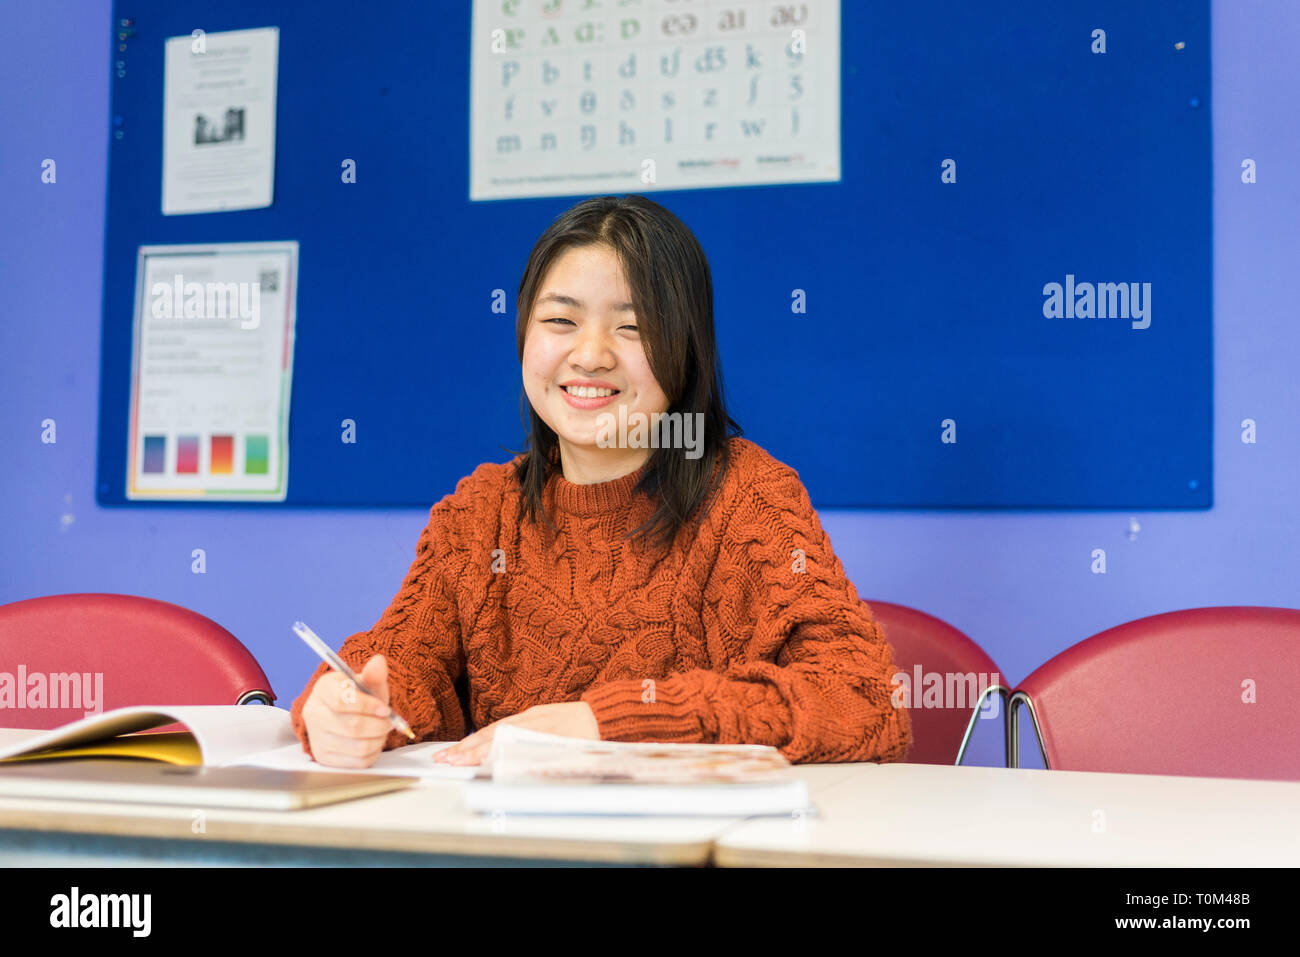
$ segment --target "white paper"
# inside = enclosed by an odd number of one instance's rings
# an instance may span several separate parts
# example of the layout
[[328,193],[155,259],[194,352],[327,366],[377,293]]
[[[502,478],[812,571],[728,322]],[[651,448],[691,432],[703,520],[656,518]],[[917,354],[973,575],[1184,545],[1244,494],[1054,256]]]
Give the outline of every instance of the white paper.
[[775,5],[764,0],[733,0],[727,3],[553,4],[474,0],[471,34],[470,200],[803,182],[835,182],[841,179],[840,112],[840,1],[824,0]]
[[296,304],[298,243],[286,242],[141,247],[138,256],[127,474],[127,499],[283,501],[288,489],[288,426]]
[[275,148],[278,63],[278,27],[205,34],[199,29],[192,35],[168,38],[165,45],[162,211],[164,215],[261,208],[272,203]]
[[292,771],[336,771],[346,773],[367,773],[437,779],[468,779],[490,777],[490,769],[482,766],[453,765],[433,762],[432,755],[459,742],[453,741],[421,742],[382,752],[371,767],[362,769],[334,767],[317,763],[303,749],[300,742],[291,745],[244,758],[234,763],[241,765]]

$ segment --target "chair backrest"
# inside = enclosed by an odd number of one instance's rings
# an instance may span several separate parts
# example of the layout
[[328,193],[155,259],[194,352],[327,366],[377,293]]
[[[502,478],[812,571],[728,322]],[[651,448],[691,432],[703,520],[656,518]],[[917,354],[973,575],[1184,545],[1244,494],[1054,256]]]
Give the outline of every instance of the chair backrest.
[[1028,698],[1047,766],[1054,769],[1266,779],[1300,779],[1300,720],[1295,713],[1300,700],[1300,609],[1254,606],[1223,606],[1182,610],[1146,617],[1103,631],[1070,647],[1036,669],[1018,687],[1015,698]]
[[0,606],[0,728],[49,729],[81,719],[91,713],[138,705],[242,704],[255,698],[269,705],[276,699],[267,678],[253,656],[234,635],[210,619],[175,604],[130,595],[83,593],[39,597]]
[[914,743],[906,759],[908,763],[960,764],[977,720],[996,721],[999,735],[1005,735],[1004,697],[1009,689],[993,659],[973,640],[943,620],[911,607],[875,600],[865,602],[893,649],[897,688],[904,689],[912,723]]

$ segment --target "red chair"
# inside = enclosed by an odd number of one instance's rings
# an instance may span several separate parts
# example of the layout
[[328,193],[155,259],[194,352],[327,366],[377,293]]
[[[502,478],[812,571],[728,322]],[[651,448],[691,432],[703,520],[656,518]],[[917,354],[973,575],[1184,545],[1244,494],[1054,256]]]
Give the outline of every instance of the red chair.
[[[979,715],[1000,719],[999,730],[1005,738],[1005,702],[1010,690],[990,656],[968,636],[942,620],[910,607],[882,601],[864,602],[873,618],[879,623],[893,650],[897,672],[909,676],[911,701],[907,701],[912,724],[914,743],[907,756],[907,763],[961,764]],[[934,701],[927,703],[926,684],[935,685],[928,677],[936,675],[942,683],[937,708]],[[898,677],[896,693],[905,686],[902,678]]]
[[1010,767],[1018,767],[1018,708],[1027,705],[1047,769],[1292,780],[1300,777],[1300,610],[1257,606],[1224,606],[1182,610],[1150,616],[1103,631],[1066,649],[1028,675],[1011,697],[1009,720]]
[[[0,606],[0,728],[50,729],[81,719],[91,713],[138,705],[244,704],[256,700],[269,705],[276,697],[264,672],[244,645],[226,629],[200,614],[171,603],[129,595],[86,593],[40,597]],[[39,684],[45,690],[43,707],[34,696]]]

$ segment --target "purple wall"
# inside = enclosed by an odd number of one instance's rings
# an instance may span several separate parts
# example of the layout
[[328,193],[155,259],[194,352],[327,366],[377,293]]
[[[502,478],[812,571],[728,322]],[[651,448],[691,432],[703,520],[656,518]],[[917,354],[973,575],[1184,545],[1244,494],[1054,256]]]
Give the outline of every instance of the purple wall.
[[[374,623],[402,582],[428,511],[102,509],[94,501],[108,104],[110,6],[107,0],[52,0],[39,4],[5,1],[0,12],[14,29],[0,72],[0,421],[0,602],[73,591],[126,592],[182,604],[214,619],[238,635],[262,663],[285,707],[300,690],[315,662],[288,625],[302,617],[333,643]],[[984,646],[1014,682],[1065,646],[1129,619],[1180,608],[1222,604],[1300,606],[1296,477],[1300,472],[1300,327],[1295,290],[1300,254],[1300,111],[1300,5],[1288,0],[1216,0],[1212,6],[1215,202],[1215,507],[1208,512],[1098,513],[823,512],[821,518],[861,595],[916,606],[951,622]],[[969,763],[1001,764],[1001,739],[991,721],[977,731]],[[57,161],[57,185],[41,184],[41,163],[47,156]],[[1247,417],[1257,421],[1258,443],[1242,444],[1240,423]],[[1108,574],[1090,573],[1092,549],[1106,549]],[[1258,183],[1240,183],[1242,159],[1257,161]],[[189,572],[194,547],[207,553],[207,574]],[[57,444],[41,443],[41,421],[56,419]],[[1037,749],[1022,737],[1024,764],[1037,764]],[[503,382],[503,399],[514,403],[518,384]],[[1097,369],[1097,388],[1105,388],[1107,369]]]

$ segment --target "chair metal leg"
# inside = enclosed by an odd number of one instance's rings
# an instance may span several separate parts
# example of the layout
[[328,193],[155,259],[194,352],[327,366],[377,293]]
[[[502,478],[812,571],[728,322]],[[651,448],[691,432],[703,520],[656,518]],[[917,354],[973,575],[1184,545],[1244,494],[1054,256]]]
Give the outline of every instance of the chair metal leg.
[[1006,737],[1005,742],[1008,768],[1019,768],[1018,729],[1018,713],[1021,701],[1019,693],[1011,695],[1008,704],[1008,713],[1006,725]]
[[1006,725],[1006,703],[1008,690],[999,685],[991,685],[981,694],[974,707],[971,717],[960,745],[955,764],[961,766],[983,704],[991,694],[996,693],[1001,696],[1002,706],[1002,714],[1004,737]]
[[1012,695],[1009,705],[1009,713],[1007,725],[1007,734],[1008,768],[1019,768],[1019,734],[1018,730],[1019,720],[1018,715],[1019,707],[1023,703],[1028,711],[1045,769],[1051,769],[1033,701],[1026,693],[1018,691]]

